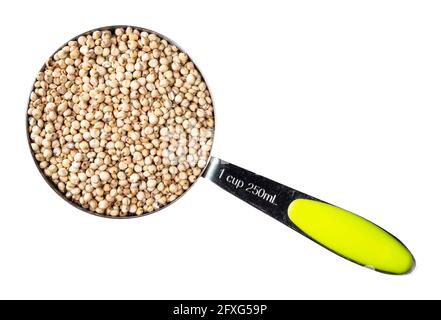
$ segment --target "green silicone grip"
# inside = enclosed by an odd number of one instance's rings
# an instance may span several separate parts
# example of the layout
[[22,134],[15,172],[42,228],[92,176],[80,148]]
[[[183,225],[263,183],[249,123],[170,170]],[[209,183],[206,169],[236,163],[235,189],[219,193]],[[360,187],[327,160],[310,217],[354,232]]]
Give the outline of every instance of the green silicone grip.
[[383,272],[394,274],[404,274],[409,272],[413,269],[415,261],[409,250],[395,237],[383,229],[371,222],[355,214],[329,204],[318,201],[305,199],[296,199],[290,205],[288,209],[288,214],[289,218],[303,233],[323,246],[344,257],[350,260],[370,268]]

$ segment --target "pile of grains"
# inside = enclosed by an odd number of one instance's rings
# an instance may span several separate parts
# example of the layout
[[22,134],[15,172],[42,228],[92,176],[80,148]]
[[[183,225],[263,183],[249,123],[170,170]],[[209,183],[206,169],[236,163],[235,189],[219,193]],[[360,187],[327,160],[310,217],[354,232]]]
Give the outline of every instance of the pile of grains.
[[155,34],[129,27],[94,32],[83,35],[69,42],[49,59],[35,81],[28,108],[28,129],[33,155],[42,171],[68,199],[95,213],[111,216],[130,216],[153,212],[182,195],[197,178],[207,163],[212,143],[214,120],[212,101],[207,87],[195,66],[184,52]]

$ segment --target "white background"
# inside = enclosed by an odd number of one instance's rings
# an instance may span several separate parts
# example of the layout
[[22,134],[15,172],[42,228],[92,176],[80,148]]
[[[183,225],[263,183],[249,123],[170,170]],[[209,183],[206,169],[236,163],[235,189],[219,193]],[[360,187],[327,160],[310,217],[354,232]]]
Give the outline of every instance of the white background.
[[[441,80],[441,4],[436,1],[169,1],[15,1],[2,2],[0,11],[1,37],[1,121],[0,298],[208,298],[272,299],[343,298],[441,298],[440,202]],[[151,216],[123,221],[104,219],[86,214],[68,205],[46,185],[32,162],[25,136],[25,109],[30,88],[40,66],[55,49],[70,38],[89,29],[112,24],[131,24],[153,29],[171,38],[188,51],[207,79],[216,105],[217,121],[214,155],[367,217],[398,236],[413,251],[418,263],[416,271],[409,276],[390,276],[371,271],[341,259],[204,180],[200,180],[189,193],[171,207]]]

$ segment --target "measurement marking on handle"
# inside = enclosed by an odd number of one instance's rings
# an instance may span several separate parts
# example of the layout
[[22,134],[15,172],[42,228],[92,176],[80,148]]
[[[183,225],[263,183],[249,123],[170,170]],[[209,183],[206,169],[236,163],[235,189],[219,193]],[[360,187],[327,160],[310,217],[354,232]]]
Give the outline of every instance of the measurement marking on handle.
[[252,183],[248,183],[246,189],[244,190],[258,197],[275,205],[278,205],[275,203],[276,195],[277,194],[269,194],[264,188],[260,187],[257,185]]
[[219,178],[220,180],[222,176],[225,170],[226,169],[222,169],[220,175],[219,174]]
[[[277,203],[275,202],[277,195],[269,193],[266,189],[254,183],[250,182],[246,182],[230,174],[225,176],[225,181],[230,184],[236,189],[242,190],[274,205],[277,206]],[[225,169],[221,169],[219,174],[218,179],[222,179],[223,175],[224,175]]]

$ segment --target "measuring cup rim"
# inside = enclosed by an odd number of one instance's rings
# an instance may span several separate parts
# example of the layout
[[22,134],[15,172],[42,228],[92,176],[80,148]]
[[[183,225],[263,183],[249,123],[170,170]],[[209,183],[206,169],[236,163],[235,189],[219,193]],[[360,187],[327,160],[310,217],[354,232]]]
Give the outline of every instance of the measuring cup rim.
[[[83,207],[78,203],[71,200],[62,192],[58,188],[54,181],[44,174],[43,168],[40,168],[39,163],[35,157],[35,154],[31,146],[32,142],[29,129],[29,116],[28,111],[32,93],[34,88],[35,78],[34,78],[26,106],[26,133],[29,150],[35,165],[37,168],[40,174],[49,186],[64,200],[74,207],[82,211],[97,217],[113,219],[127,219],[143,217],[160,211],[168,207],[173,204],[184,196],[204,174],[210,162],[215,137],[216,119],[216,114],[213,96],[212,92],[206,80],[198,66],[187,51],[183,50],[181,46],[177,45],[176,42],[165,36],[157,32],[147,28],[130,25],[111,25],[102,27],[95,28],[82,33],[68,40],[51,54],[48,59],[52,58],[56,53],[64,47],[71,41],[77,40],[81,36],[89,35],[96,31],[114,31],[119,28],[132,28],[144,32],[155,34],[160,38],[177,47],[182,52],[186,53],[189,59],[195,66],[205,84],[210,95],[213,112],[214,125],[212,129],[212,134],[211,138],[212,142],[207,160],[207,162],[199,175],[182,194],[172,201],[163,206],[158,209],[151,212],[144,212],[139,215],[134,214],[125,216],[116,216],[116,217],[95,212]],[[38,72],[42,72],[46,67],[46,61]]]

